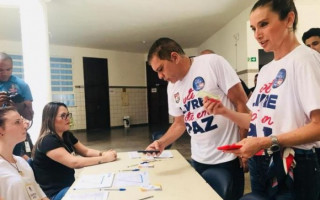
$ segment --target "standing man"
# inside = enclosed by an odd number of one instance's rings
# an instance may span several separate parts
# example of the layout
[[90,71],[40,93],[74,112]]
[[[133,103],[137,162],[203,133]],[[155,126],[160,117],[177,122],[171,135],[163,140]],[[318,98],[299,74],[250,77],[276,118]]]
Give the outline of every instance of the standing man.
[[320,28],[312,28],[303,34],[302,39],[304,43],[304,44],[320,53]]
[[[0,52],[0,106],[12,105],[16,107],[20,115],[26,119],[31,121],[33,119],[33,115],[32,102],[33,100],[30,89],[27,83],[26,83],[21,79],[13,75],[12,76],[13,63],[12,59],[7,53]],[[33,145],[28,133],[25,141],[16,145],[13,153],[18,156],[20,156],[27,160],[30,158]]]
[[247,98],[237,75],[228,62],[219,55],[213,54],[191,58],[187,57],[179,44],[170,38],[159,38],[151,47],[148,54],[148,61],[154,71],[158,73],[159,78],[170,82],[167,89],[168,95],[169,114],[174,116],[174,122],[167,131],[164,136],[150,144],[146,149],[163,151],[166,146],[172,143],[180,137],[186,129],[191,137],[192,165],[205,180],[213,187],[212,181],[217,177],[213,177],[211,171],[224,170],[227,176],[231,177],[230,186],[225,199],[231,200],[238,199],[243,195],[244,185],[244,174],[237,157],[226,154],[216,148],[220,146],[235,143],[246,136],[246,132],[244,129],[239,132],[238,127],[230,120],[219,116],[212,115],[205,111],[203,107],[203,94],[207,95],[212,94],[220,101],[225,102],[229,108],[241,112],[247,112],[246,102]]
[[[304,44],[320,53],[320,28],[311,28],[303,34],[302,39],[304,43]],[[315,149],[317,154],[319,165],[320,163],[320,141],[318,141]],[[320,196],[318,199],[320,200]]]

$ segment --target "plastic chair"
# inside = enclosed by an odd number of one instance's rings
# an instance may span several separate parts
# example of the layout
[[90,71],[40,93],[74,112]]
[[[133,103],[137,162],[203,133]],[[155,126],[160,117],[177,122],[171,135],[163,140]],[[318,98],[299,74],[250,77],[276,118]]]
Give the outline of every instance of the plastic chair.
[[218,169],[210,168],[206,170],[201,174],[201,175],[210,186],[219,194],[222,199],[227,199],[227,195],[230,194],[231,186],[232,181],[230,173],[227,170],[223,169]]
[[245,195],[239,200],[267,200],[269,199],[259,194],[255,193],[249,193]]
[[[153,132],[152,135],[152,141],[154,141],[160,139],[165,133],[165,131],[155,131],[157,132]],[[172,145],[171,143],[170,145],[166,146],[165,149],[170,149]]]

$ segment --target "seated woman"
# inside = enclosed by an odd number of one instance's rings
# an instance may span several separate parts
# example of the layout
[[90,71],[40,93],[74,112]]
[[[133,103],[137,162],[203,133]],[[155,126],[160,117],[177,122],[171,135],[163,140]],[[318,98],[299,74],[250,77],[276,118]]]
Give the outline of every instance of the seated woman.
[[[36,180],[40,185],[43,190],[51,200],[60,200],[65,194],[74,181],[74,169],[113,161],[117,159],[117,154],[114,150],[110,150],[103,152],[88,148],[81,143],[69,130],[70,126],[70,120],[71,114],[68,110],[65,104],[58,102],[50,102],[44,107],[42,115],[42,122],[40,134],[33,150],[33,162]],[[82,156],[75,156],[76,153]]]
[[34,199],[49,200],[36,182],[34,176],[33,172],[31,168],[27,162],[21,157],[13,155],[13,149],[15,145],[25,140],[26,136],[27,129],[29,126],[29,122],[20,116],[20,115],[14,107],[5,107],[0,109],[0,176],[0,199],[8,200],[13,199],[17,199],[30,200]]

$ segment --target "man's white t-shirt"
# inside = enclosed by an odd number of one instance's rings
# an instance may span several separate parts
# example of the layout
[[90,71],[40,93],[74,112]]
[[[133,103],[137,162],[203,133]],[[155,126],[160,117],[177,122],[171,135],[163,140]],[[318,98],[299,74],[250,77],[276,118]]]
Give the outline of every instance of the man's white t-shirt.
[[17,156],[13,156],[17,162],[18,169],[23,172],[23,177],[18,173],[17,169],[5,160],[1,158],[0,161],[0,197],[6,200],[30,200],[33,198],[29,196],[32,193],[26,190],[34,190],[40,199],[46,197],[46,196],[38,184],[36,183],[33,172],[31,168],[27,162],[22,158]]
[[215,116],[207,113],[203,107],[202,99],[196,95],[200,91],[204,91],[214,95],[219,96],[221,102],[227,107],[234,110],[234,106],[227,97],[228,90],[240,81],[234,70],[224,58],[215,54],[208,54],[192,58],[193,62],[187,74],[182,80],[168,84],[168,96],[169,114],[176,117],[183,115],[187,131],[191,137],[191,157],[196,161],[205,164],[217,164],[230,161],[236,158],[233,154],[224,153],[216,148],[216,147],[238,142],[240,138],[238,127],[230,120],[220,115]]
[[[262,68],[259,74],[256,87],[252,95],[247,104],[252,113],[252,118],[248,135],[254,137],[262,137],[271,135],[276,135],[294,130],[305,125],[310,122],[310,114],[312,110],[320,109],[320,54],[303,45],[300,45],[287,55],[278,61],[273,60]],[[315,146],[316,142],[297,146],[295,147],[302,149],[310,149]]]

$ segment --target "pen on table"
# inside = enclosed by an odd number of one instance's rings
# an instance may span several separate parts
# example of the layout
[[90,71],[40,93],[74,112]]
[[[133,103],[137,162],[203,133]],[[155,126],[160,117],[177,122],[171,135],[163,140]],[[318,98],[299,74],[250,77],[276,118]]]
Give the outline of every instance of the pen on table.
[[143,198],[137,199],[139,200],[143,200],[155,197],[153,196],[148,196]]
[[97,187],[95,188],[73,188],[73,190],[82,190],[95,189],[99,189],[101,192],[102,190],[109,191],[126,191],[126,188],[107,188],[101,187]]
[[118,170],[121,171],[140,171],[140,169],[136,168],[134,169],[130,169]]
[[100,188],[100,191],[104,190],[105,191],[126,191],[126,188]]
[[145,164],[149,162],[147,161],[145,161],[138,164],[135,164],[127,166],[129,169],[129,167],[138,166],[140,164]]

